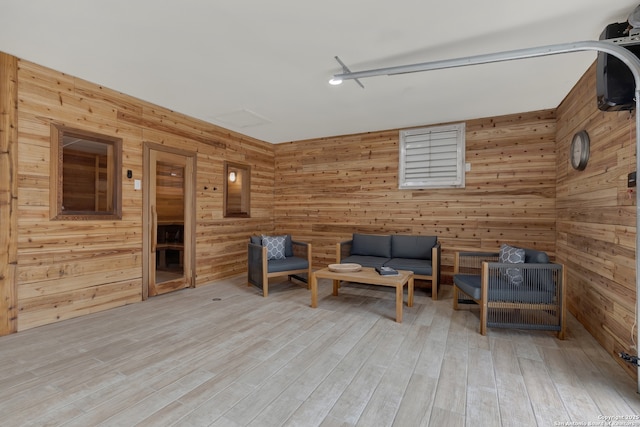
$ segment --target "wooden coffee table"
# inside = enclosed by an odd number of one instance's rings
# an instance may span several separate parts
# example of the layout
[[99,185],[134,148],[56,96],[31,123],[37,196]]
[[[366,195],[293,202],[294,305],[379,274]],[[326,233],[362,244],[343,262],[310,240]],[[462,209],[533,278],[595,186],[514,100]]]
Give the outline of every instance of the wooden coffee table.
[[408,296],[407,307],[413,307],[414,279],[413,272],[400,270],[398,275],[388,276],[379,275],[374,268],[363,267],[360,271],[354,272],[336,272],[325,268],[312,273],[310,282],[311,294],[311,307],[316,309],[317,303],[318,279],[333,279],[333,295],[337,296],[340,281],[344,281],[392,287],[396,287],[396,322],[402,323],[403,289],[405,285],[408,285]]

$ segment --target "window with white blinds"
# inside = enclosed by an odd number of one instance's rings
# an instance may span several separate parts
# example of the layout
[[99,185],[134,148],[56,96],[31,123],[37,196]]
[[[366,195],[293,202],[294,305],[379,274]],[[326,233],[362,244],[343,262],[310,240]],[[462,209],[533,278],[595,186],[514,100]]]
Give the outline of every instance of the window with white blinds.
[[424,128],[404,130],[400,131],[399,189],[442,188],[464,188],[465,184],[465,123],[428,127]]

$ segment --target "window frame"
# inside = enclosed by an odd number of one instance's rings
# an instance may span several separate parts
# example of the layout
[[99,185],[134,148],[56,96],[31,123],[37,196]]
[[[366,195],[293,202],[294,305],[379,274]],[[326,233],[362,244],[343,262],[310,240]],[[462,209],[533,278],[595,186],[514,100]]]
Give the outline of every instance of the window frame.
[[[465,188],[465,182],[466,166],[465,162],[466,140],[466,124],[464,123],[441,125],[399,130],[399,154],[398,189],[433,189],[456,188]],[[440,133],[449,133],[455,131],[455,138],[447,138],[450,140],[455,140],[455,167],[456,165],[455,178],[452,173],[451,176],[442,178],[433,177],[417,180],[412,180],[407,177],[407,164],[408,157],[407,150],[408,138],[423,135],[429,135],[427,139],[432,135]],[[425,165],[426,173],[431,173],[429,169],[429,165]]]
[[[224,179],[223,177],[224,187],[223,214],[224,218],[251,218],[250,200],[251,192],[250,188],[251,184],[251,165],[227,161],[224,161]],[[231,211],[231,206],[236,204],[229,203],[229,197],[230,193],[229,188],[229,175],[230,171],[234,171],[241,180],[241,188],[238,193],[240,197],[240,211]]]
[[[50,219],[55,220],[120,220],[122,216],[122,139],[89,131],[58,124],[51,124],[50,189]],[[63,143],[65,135],[110,145],[112,151],[111,162],[107,166],[111,171],[111,177],[113,189],[111,197],[112,210],[104,211],[75,211],[63,209],[63,175],[64,167],[63,154],[64,150]]]

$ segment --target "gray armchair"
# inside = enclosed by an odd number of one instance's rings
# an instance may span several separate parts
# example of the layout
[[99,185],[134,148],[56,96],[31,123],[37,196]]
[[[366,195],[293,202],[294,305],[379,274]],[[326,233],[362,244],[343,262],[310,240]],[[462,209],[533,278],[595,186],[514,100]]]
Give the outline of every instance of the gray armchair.
[[565,274],[563,265],[549,262],[546,253],[524,248],[525,256],[524,262],[520,263],[499,262],[499,253],[487,252],[456,252],[454,268],[453,307],[456,311],[461,303],[477,303],[480,307],[480,333],[485,336],[487,327],[493,327],[557,331],[558,339],[564,339],[566,306],[565,295]]
[[[263,242],[262,236],[251,236],[248,246],[248,286],[254,285],[262,289],[264,298],[268,296],[269,277],[288,276],[290,278],[295,278],[308,284],[309,279],[312,271],[312,247],[310,243],[301,242],[292,240],[291,235],[283,235],[281,236],[264,236],[269,238],[269,242]],[[271,247],[268,246],[274,241],[274,238],[284,237],[284,248],[279,248],[275,249],[276,255],[270,253]],[[285,252],[279,252],[279,249],[283,249]],[[276,239],[278,244],[280,239]]]

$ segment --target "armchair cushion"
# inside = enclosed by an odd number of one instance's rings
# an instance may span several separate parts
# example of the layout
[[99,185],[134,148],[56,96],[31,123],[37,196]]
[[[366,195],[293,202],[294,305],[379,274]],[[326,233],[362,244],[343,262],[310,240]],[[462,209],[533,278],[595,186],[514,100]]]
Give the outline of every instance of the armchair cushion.
[[546,264],[550,262],[549,258],[546,252],[530,249],[524,248],[525,254],[525,263],[537,263]]
[[268,273],[272,273],[279,272],[295,270],[306,269],[310,266],[307,260],[302,258],[296,257],[290,257],[283,259],[274,259],[269,261],[268,266]]
[[437,236],[422,236],[400,235],[391,235],[391,258],[422,259],[431,259],[431,253],[432,249],[437,243]]
[[285,237],[285,257],[289,258],[294,256],[293,251],[292,237],[290,234],[286,234]]
[[[525,250],[520,248],[513,247],[505,244],[502,244],[499,251],[499,263],[520,264],[525,263]],[[514,286],[520,286],[523,282],[523,278],[521,270],[518,268],[507,268],[502,272],[504,277],[508,280],[508,282]]]
[[391,258],[391,235],[375,235],[353,234],[353,241],[351,249],[351,255],[357,255],[388,258]]

